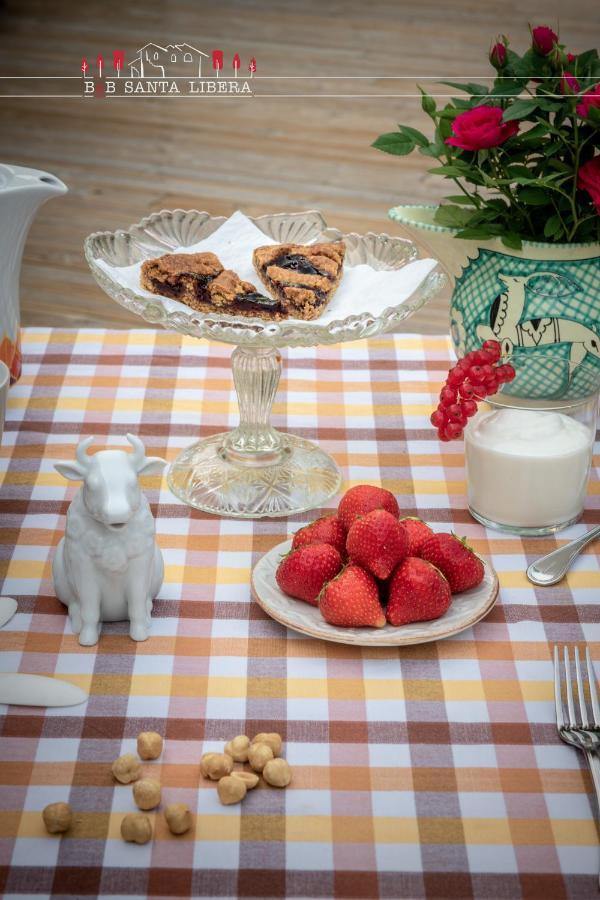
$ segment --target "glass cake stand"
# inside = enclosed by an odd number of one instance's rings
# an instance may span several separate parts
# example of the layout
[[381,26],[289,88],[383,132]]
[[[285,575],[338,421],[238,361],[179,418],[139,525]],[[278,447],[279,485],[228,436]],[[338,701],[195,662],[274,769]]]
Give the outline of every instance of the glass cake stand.
[[[341,476],[335,461],[315,443],[277,430],[270,425],[270,412],[281,374],[283,347],[309,347],[367,338],[391,330],[428,301],[445,284],[445,277],[437,265],[408,299],[390,307],[377,317],[364,308],[344,319],[321,324],[317,321],[269,321],[264,319],[201,313],[157,296],[148,296],[124,286],[110,270],[198,244],[227,220],[192,209],[157,212],[126,230],[93,233],[85,240],[85,255],[95,279],[108,295],[147,322],[200,338],[207,338],[235,345],[231,361],[240,414],[239,425],[233,430],[199,440],[181,452],[168,471],[167,478],[171,492],[191,506],[215,514],[244,518],[287,516],[323,505],[340,488]],[[346,234],[328,227],[318,211],[267,215],[251,219],[264,234],[281,243],[309,243],[316,239],[333,240],[343,238],[347,247],[345,266],[367,264],[378,270],[399,268],[418,257],[417,247],[409,240],[382,234]]]

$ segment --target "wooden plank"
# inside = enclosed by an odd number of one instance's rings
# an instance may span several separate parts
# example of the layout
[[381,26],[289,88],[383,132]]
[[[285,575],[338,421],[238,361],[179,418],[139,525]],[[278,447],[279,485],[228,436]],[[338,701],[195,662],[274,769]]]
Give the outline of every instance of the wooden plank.
[[[115,100],[0,99],[0,159],[50,170],[69,184],[70,194],[41,208],[31,230],[24,255],[21,287],[23,320],[25,324],[134,327],[143,323],[109,300],[93,282],[82,253],[83,238],[91,231],[123,227],[158,209],[176,207],[205,209],[214,214],[229,214],[239,207],[250,214],[319,208],[329,223],[346,231],[403,232],[385,216],[388,208],[398,202],[437,202],[445,191],[441,180],[426,173],[431,163],[419,154],[395,159],[369,147],[375,136],[401,122],[427,128],[417,97],[390,97],[394,93],[415,93],[419,78],[468,76],[474,79],[490,73],[485,53],[497,30],[510,33],[519,49],[528,42],[527,22],[553,24],[545,2],[533,0],[524,12],[516,0],[499,7],[470,0],[455,0],[450,9],[438,0],[424,0],[417,5],[384,0],[353,0],[327,5],[318,0],[275,3],[264,0],[179,1],[147,0],[138,4],[63,1],[59,4],[24,0],[0,7],[0,75],[77,75],[82,55],[94,61],[99,51],[110,60],[113,49],[124,49],[129,60],[146,41],[186,40],[208,52],[216,47],[259,61],[257,75],[378,75],[377,80],[356,80],[356,93],[385,93],[385,97],[331,99],[321,95],[341,90],[335,79],[311,82],[319,98],[131,98]],[[561,10],[561,36],[576,52],[586,48],[600,30],[600,7],[576,0]],[[434,333],[447,331],[447,291],[403,324],[403,329]],[[283,89],[273,80],[256,78],[256,90],[265,93]],[[408,81],[391,81],[382,76],[410,75]],[[297,92],[308,90],[303,80]]]

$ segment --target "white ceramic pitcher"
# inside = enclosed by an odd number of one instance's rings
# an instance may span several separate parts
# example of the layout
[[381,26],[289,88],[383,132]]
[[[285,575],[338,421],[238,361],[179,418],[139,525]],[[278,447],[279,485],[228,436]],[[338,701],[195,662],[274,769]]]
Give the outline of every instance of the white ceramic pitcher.
[[52,197],[66,193],[67,188],[63,182],[49,173],[29,168],[4,164],[0,164],[0,360],[8,366],[13,383],[19,376],[21,368],[19,325],[19,286],[22,255],[29,228],[40,205]]

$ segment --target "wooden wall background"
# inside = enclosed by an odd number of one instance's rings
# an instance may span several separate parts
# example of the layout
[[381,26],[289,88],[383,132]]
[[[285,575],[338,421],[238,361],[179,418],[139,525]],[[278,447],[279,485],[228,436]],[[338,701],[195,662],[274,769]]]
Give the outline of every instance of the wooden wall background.
[[[450,4],[437,0],[211,0],[141,0],[134,2],[86,0],[0,0],[0,75],[78,75],[81,56],[92,59],[122,48],[130,59],[147,40],[162,43],[186,41],[208,52],[217,47],[258,61],[257,75],[373,75],[373,81],[356,81],[356,90],[382,96],[338,99],[322,96],[340,90],[339,80],[319,80],[307,85],[321,96],[291,98],[130,99],[108,100],[8,98],[6,93],[31,92],[32,82],[0,81],[0,160],[47,169],[68,183],[70,194],[43,207],[31,230],[24,257],[22,277],[22,316],[25,324],[130,327],[143,324],[104,295],[91,279],[82,252],[82,240],[91,231],[125,226],[160,208],[193,207],[227,215],[239,207],[251,214],[318,207],[329,222],[345,230],[402,232],[385,214],[394,202],[436,202],[442,184],[427,172],[428,160],[418,155],[396,159],[369,148],[378,133],[394,129],[397,122],[424,126],[419,99],[389,95],[415,92],[415,82],[384,79],[385,75],[478,77],[489,73],[486,51],[495,34],[508,33],[518,49],[528,42],[527,23],[559,25],[562,39],[577,52],[600,42],[600,4],[595,0],[570,0],[569,4],[539,0],[455,0]],[[445,332],[447,295],[438,298],[405,324],[408,331]],[[256,79],[255,88],[265,92],[269,82]]]

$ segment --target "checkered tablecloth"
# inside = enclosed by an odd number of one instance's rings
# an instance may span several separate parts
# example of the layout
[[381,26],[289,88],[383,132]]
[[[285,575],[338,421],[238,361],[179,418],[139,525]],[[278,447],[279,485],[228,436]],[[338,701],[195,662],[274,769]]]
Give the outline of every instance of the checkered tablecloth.
[[[54,472],[53,462],[71,458],[81,436],[96,434],[98,446],[122,446],[126,430],[140,434],[150,454],[173,458],[180,448],[237,421],[227,348],[160,331],[25,330],[24,372],[11,392],[0,458],[0,590],[18,599],[19,613],[0,632],[0,668],[59,675],[89,690],[88,706],[56,710],[0,706],[0,889],[8,899],[35,896],[442,898],[597,897],[598,846],[590,781],[580,754],[560,743],[555,729],[550,648],[555,641],[587,642],[600,660],[598,554],[591,547],[560,586],[536,591],[524,578],[527,561],[556,545],[555,539],[521,540],[482,529],[466,513],[462,444],[439,444],[427,418],[451,353],[445,338],[406,335],[328,348],[289,350],[273,417],[276,426],[319,441],[343,469],[344,483],[380,482],[396,494],[404,511],[465,535],[498,568],[502,596],[486,620],[450,640],[397,650],[354,648],[307,639],[270,620],[250,598],[248,583],[252,563],[311,515],[289,520],[236,521],[206,516],[176,501],[158,476],[145,479],[166,564],[166,579],[154,608],[152,637],[145,643],[130,642],[124,622],[105,626],[98,647],[80,647],[52,590],[51,561],[75,487]],[[295,779],[285,792],[264,787],[251,792],[241,806],[224,807],[199,772],[199,756],[236,734],[281,730]],[[156,729],[167,738],[163,757],[143,767],[162,783],[164,803],[185,801],[197,816],[193,834],[171,836],[160,813],[152,814],[155,839],[144,847],[122,843],[118,830],[123,813],[134,810],[130,787],[113,784],[109,763],[134,747],[138,731]],[[49,801],[69,800],[77,814],[73,830],[62,838],[45,835],[39,812]],[[584,521],[559,537],[573,537],[600,520],[598,479],[593,481]]]

